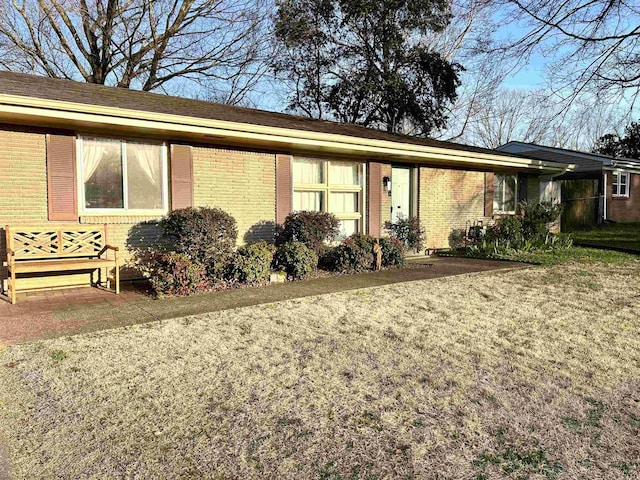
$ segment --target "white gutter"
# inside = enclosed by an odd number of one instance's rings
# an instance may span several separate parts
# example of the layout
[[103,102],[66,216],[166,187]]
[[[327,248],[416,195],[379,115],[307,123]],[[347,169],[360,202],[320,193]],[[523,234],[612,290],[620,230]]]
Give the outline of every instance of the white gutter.
[[574,165],[501,155],[397,142],[362,138],[353,136],[266,126],[169,114],[164,114],[135,110],[0,94],[0,118],[23,117],[51,122],[63,120],[67,122],[77,122],[90,126],[99,127],[104,125],[202,135],[260,142],[276,143],[284,146],[309,147],[407,157],[407,158],[453,162],[481,166],[486,165],[508,168],[521,168],[562,173],[574,169]]

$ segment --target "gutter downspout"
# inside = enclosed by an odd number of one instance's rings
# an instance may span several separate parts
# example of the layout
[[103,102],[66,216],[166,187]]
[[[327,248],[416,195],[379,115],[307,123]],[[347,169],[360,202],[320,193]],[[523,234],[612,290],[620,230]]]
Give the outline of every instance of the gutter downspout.
[[606,170],[603,174],[604,178],[603,183],[603,221],[607,222],[607,182],[608,178]]
[[[543,178],[548,181],[554,182],[554,178],[564,175],[567,171],[572,170],[574,170],[576,166],[575,164],[565,164],[565,165],[564,169],[560,172],[553,174],[541,176],[540,178]],[[561,201],[561,195],[562,195],[560,190],[560,203]]]

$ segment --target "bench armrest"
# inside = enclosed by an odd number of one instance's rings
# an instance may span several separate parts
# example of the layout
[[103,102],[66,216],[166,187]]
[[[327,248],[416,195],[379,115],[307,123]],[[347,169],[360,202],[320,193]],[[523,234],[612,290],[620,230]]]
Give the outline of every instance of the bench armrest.
[[120,251],[119,247],[117,247],[109,245],[105,245],[99,253],[97,257],[101,257],[105,252],[109,250],[114,252],[114,258],[117,263],[118,259],[118,252]]
[[[15,253],[12,249],[8,248],[7,249],[7,257],[6,266],[12,269],[15,264]],[[4,265],[4,261],[3,264],[1,265]]]

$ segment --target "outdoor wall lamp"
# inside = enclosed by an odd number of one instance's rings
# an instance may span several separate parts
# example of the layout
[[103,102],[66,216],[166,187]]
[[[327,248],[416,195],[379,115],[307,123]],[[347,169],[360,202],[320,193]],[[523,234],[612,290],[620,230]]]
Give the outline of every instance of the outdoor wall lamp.
[[389,176],[384,176],[382,180],[384,190],[390,197],[391,195],[391,180]]

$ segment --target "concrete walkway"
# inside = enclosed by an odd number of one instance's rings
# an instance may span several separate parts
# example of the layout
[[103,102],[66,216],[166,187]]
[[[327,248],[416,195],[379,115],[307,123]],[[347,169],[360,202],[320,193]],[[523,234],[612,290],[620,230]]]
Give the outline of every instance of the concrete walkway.
[[468,273],[491,270],[522,267],[521,263],[459,258],[418,258],[407,268],[350,275],[327,276],[304,281],[227,290],[179,298],[154,299],[146,295],[138,286],[128,284],[120,296],[92,288],[53,291],[19,296],[17,305],[12,305],[0,299],[0,346],[80,333],[84,333],[160,320],[310,296],[410,281],[425,280]]

